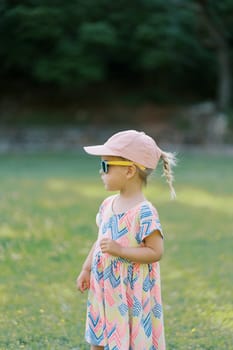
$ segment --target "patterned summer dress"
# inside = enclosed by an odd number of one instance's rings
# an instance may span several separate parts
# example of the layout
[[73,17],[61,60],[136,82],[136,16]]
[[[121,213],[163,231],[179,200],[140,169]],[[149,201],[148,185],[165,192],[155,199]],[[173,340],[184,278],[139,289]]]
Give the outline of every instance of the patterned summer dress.
[[139,246],[147,236],[151,234],[154,230],[158,230],[162,233],[160,224],[157,212],[150,202],[144,201],[122,214],[114,214],[112,210],[112,204],[115,196],[110,196],[101,204],[97,219],[97,223],[99,227],[99,231],[98,238],[93,257],[90,287],[88,297],[87,307],[86,338],[87,342],[93,345],[104,346],[104,350],[164,350],[165,346],[160,284],[160,274],[159,263],[145,264],[133,263],[125,259],[102,253],[98,243],[101,238],[108,237],[115,240],[124,246],[135,247]]

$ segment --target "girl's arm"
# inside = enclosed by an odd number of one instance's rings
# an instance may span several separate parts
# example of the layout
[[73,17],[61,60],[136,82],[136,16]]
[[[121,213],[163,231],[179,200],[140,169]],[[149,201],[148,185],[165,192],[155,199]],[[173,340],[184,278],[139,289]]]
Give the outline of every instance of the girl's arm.
[[103,253],[108,253],[112,255],[127,259],[133,262],[146,264],[155,262],[160,260],[163,254],[163,239],[161,235],[159,230],[156,230],[144,239],[144,245],[140,247],[124,247],[115,241],[107,238],[102,239],[100,242],[100,246]]
[[91,267],[94,249],[95,249],[96,242],[95,242],[90,251],[82,267],[82,269],[77,279],[77,289],[81,291],[82,292],[89,288],[90,286],[90,277]]
[[86,270],[91,271],[92,260],[95,247],[96,243],[97,242],[95,242],[92,247],[84,263],[83,262],[82,270]]

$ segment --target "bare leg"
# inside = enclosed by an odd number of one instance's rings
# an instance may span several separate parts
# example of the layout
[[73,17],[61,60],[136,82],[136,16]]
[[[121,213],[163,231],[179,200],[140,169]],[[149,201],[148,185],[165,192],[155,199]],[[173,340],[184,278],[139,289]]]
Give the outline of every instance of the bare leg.
[[99,346],[91,345],[91,350],[103,350],[104,348],[105,347]]

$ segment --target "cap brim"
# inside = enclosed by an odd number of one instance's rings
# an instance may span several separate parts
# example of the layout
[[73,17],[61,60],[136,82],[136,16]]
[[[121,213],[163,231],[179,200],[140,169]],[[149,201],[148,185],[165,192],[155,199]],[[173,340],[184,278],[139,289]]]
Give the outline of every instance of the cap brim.
[[95,146],[87,146],[83,147],[86,153],[93,155],[100,156],[117,156],[117,154],[104,145],[97,145]]

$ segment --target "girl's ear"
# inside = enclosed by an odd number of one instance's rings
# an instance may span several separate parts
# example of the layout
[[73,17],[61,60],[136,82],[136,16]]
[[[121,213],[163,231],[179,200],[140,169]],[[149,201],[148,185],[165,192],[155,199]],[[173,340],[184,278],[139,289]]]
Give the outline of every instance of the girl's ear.
[[137,171],[136,167],[133,163],[133,165],[131,165],[127,167],[127,171],[126,174],[128,179],[129,179],[133,177]]

